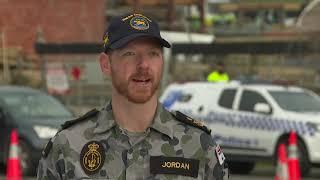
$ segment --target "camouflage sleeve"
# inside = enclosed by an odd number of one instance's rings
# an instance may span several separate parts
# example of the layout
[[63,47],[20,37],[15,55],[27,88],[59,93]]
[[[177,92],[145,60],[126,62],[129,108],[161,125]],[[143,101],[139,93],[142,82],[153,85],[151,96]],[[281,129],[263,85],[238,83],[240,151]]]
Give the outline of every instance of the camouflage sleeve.
[[216,144],[213,140],[210,134],[202,134],[201,141],[202,141],[202,145],[207,151],[207,158],[208,160],[205,169],[205,179],[210,180],[228,180],[229,178],[229,173],[228,166],[226,162],[225,157],[219,145]]
[[42,156],[42,157],[39,162],[37,176],[37,180],[61,180],[65,179],[63,175],[64,169],[64,167],[61,162],[64,159],[62,151],[60,149],[58,137],[57,136],[50,140],[43,151]]

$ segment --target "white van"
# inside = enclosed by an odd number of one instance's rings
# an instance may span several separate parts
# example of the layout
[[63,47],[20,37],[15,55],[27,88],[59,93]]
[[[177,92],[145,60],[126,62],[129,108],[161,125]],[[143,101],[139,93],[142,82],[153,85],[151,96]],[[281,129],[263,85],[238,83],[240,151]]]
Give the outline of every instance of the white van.
[[311,91],[299,87],[264,84],[257,84],[223,83],[191,82],[182,84],[172,84],[167,87],[160,98],[160,100],[168,110],[180,111],[196,119],[203,120],[206,125],[212,130],[212,135],[216,142],[222,145],[223,150],[230,162],[230,169],[235,173],[248,173],[254,168],[255,162],[263,160],[274,160],[276,157],[276,150],[280,142],[287,142],[289,131],[294,129],[298,135],[298,148],[301,171],[303,175],[307,175],[313,165],[320,166],[320,97]]

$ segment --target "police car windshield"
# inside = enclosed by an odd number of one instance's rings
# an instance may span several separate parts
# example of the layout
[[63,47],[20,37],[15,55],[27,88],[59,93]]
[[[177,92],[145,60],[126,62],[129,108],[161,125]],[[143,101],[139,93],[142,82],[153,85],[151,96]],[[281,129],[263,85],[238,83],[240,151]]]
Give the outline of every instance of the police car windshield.
[[7,93],[1,97],[2,101],[4,102],[13,116],[19,118],[19,119],[24,118],[51,118],[68,117],[72,117],[72,114],[58,101],[52,97],[42,93],[25,92],[23,93]]
[[297,92],[279,91],[269,91],[269,92],[281,108],[289,111],[302,112],[320,112],[320,102],[319,98],[316,98],[310,94],[305,92]]

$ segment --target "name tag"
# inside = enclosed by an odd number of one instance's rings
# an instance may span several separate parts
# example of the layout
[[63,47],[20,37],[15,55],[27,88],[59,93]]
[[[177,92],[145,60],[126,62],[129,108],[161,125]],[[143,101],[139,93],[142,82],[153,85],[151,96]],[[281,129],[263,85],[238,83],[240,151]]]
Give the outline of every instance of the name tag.
[[155,156],[151,156],[150,159],[150,173],[153,174],[173,174],[177,175],[188,176],[197,178],[198,176],[199,164],[199,160],[185,158],[179,157],[173,157]]

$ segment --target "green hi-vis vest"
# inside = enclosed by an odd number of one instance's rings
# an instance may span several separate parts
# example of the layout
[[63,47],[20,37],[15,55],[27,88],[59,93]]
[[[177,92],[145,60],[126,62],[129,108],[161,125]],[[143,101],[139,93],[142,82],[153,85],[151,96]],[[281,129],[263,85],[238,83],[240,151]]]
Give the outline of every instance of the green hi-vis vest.
[[207,78],[207,81],[210,82],[225,82],[229,81],[229,77],[227,73],[220,74],[219,72],[215,71],[211,73],[210,73]]

